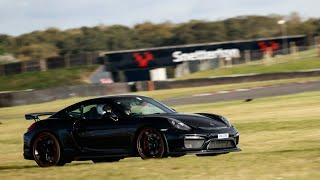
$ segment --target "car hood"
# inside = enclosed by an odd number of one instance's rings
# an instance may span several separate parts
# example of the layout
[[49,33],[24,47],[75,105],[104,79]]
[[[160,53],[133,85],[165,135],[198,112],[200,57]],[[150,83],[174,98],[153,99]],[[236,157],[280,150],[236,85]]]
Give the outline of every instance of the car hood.
[[156,117],[171,118],[176,119],[184,123],[189,126],[193,127],[194,128],[203,128],[205,129],[210,128],[223,127],[227,127],[228,125],[226,122],[221,119],[221,116],[208,114],[205,115],[201,114],[193,114],[175,113],[171,113],[169,114],[165,114],[147,115],[149,116]]

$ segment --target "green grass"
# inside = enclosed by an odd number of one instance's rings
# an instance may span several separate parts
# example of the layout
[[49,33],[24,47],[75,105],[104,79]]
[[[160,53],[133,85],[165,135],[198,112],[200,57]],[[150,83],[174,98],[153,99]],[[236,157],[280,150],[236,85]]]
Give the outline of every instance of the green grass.
[[317,57],[316,50],[307,50],[309,51],[300,52],[300,54],[294,55],[289,55],[277,57],[272,59],[268,61],[257,61],[246,64],[236,65],[232,67],[216,69],[207,70],[194,73],[185,76],[178,79],[184,79],[199,78],[219,76],[223,76],[239,74],[263,73],[284,72],[297,71],[302,70],[315,69],[320,68],[320,57]]
[[27,89],[41,89],[59,86],[74,85],[84,84],[85,82],[84,80],[98,67],[95,65],[87,67],[79,67],[64,69],[49,70],[45,72],[30,72],[14,75],[4,76],[0,76],[0,91],[24,90]]
[[220,103],[198,104],[173,107],[179,111],[190,112],[206,112],[223,114],[240,130],[240,145],[242,152],[209,157],[198,157],[191,155],[178,158],[170,158],[155,160],[142,160],[138,158],[128,158],[116,163],[93,164],[89,162],[74,162],[63,167],[38,168],[33,161],[24,160],[22,156],[22,135],[31,122],[23,120],[23,113],[39,111],[54,111],[81,99],[76,98],[35,105],[30,105],[5,108],[0,108],[0,148],[0,179],[87,179],[320,179],[320,173],[320,119],[319,115],[320,103],[320,92],[306,93],[284,96],[256,99],[250,102],[234,101]]

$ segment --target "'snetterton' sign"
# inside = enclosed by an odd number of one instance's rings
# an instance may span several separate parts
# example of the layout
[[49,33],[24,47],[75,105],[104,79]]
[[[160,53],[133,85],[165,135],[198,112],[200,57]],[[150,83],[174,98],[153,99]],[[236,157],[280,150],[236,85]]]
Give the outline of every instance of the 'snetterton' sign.
[[173,62],[194,61],[199,60],[204,60],[213,59],[222,58],[226,60],[230,60],[234,58],[240,58],[240,50],[238,49],[218,49],[212,51],[200,50],[190,53],[182,53],[182,51],[176,51],[172,53],[173,59],[174,57]]

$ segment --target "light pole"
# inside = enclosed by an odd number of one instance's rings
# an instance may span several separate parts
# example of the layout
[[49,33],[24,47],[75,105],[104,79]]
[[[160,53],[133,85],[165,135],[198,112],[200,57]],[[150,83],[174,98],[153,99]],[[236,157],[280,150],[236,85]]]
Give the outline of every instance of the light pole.
[[280,25],[282,36],[282,50],[283,54],[287,54],[288,52],[288,47],[287,38],[287,34],[286,21],[282,19],[283,20],[279,20],[277,23]]

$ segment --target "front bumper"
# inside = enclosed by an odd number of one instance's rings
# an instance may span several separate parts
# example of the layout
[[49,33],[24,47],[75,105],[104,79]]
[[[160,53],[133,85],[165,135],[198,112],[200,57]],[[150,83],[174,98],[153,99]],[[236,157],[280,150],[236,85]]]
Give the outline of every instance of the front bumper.
[[204,155],[210,155],[223,154],[233,152],[237,152],[241,151],[241,149],[237,147],[233,148],[223,149],[210,150],[206,150],[194,151],[187,151],[183,154],[189,154]]
[[[219,129],[214,129],[210,131],[198,131],[194,134],[182,132],[171,132],[169,131],[165,133],[166,138],[168,146],[168,154],[171,155],[182,154],[186,154],[191,153],[199,155],[221,154],[225,153],[241,151],[242,150],[238,147],[239,141],[239,134],[235,128],[231,127],[227,128]],[[228,137],[224,138],[218,137],[218,134],[222,134],[228,134]]]

